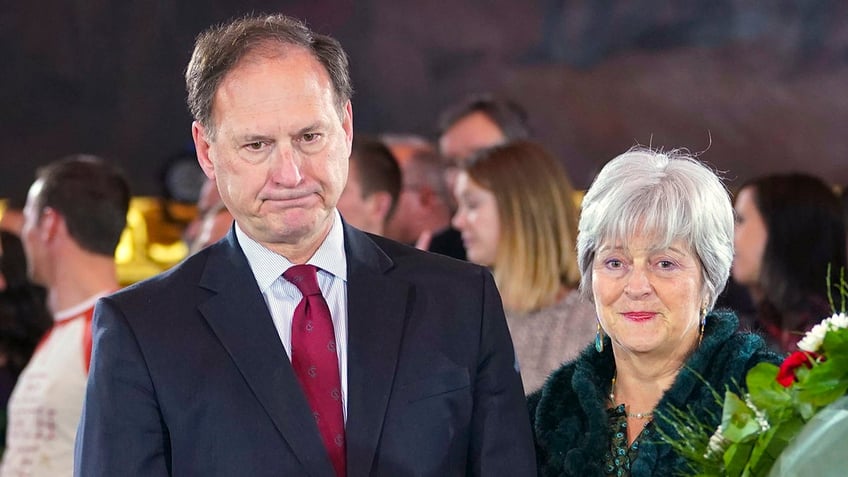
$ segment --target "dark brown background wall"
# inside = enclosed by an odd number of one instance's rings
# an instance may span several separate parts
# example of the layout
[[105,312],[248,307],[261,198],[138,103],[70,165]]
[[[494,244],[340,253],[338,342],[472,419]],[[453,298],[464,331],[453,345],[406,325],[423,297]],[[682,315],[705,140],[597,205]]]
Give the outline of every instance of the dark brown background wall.
[[838,184],[848,184],[848,31],[848,7],[844,2],[821,0],[755,2],[740,0],[663,1],[655,0],[540,0],[536,2],[448,0],[274,1],[88,0],[73,2],[5,2],[0,9],[0,55],[6,66],[0,74],[0,197],[23,197],[37,166],[71,152],[90,152],[116,159],[130,175],[135,194],[154,195],[161,193],[160,174],[168,158],[190,147],[189,118],[184,105],[183,72],[195,35],[208,25],[248,11],[279,11],[303,18],[315,29],[339,37],[351,56],[356,130],[371,133],[386,131],[432,134],[439,110],[469,92],[488,90],[508,95],[527,107],[537,139],[560,155],[578,187],[586,187],[602,163],[636,143],[704,151],[703,157],[735,181],[771,171],[802,170],[816,173]]

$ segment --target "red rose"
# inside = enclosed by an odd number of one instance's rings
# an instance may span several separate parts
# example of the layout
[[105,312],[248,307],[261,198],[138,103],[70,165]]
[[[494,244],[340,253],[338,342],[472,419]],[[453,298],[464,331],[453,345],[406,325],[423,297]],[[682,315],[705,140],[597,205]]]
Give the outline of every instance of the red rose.
[[782,386],[789,387],[796,381],[795,370],[801,366],[812,367],[813,361],[819,358],[819,354],[802,351],[796,351],[791,354],[784,360],[779,369],[776,379]]

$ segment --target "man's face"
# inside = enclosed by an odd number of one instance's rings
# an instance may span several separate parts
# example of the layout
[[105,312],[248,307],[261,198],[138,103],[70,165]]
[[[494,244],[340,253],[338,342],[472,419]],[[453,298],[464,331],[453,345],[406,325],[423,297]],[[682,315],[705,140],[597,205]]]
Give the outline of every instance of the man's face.
[[358,171],[356,167],[351,167],[349,171],[349,175],[347,183],[338,201],[338,207],[339,211],[347,223],[355,227],[368,232],[378,234],[383,234],[382,222],[383,218],[379,213],[376,202],[376,193],[364,198],[364,196]]
[[448,208],[437,196],[433,187],[427,184],[426,178],[418,176],[415,164],[415,154],[420,153],[424,154],[432,152],[429,146],[416,143],[399,142],[387,145],[395,157],[401,170],[403,183],[396,203],[394,212],[386,225],[386,236],[403,243],[412,244],[418,239],[422,232],[430,228],[433,221],[434,208]]
[[506,138],[501,130],[488,116],[481,112],[473,112],[458,121],[445,131],[439,139],[439,148],[442,155],[457,164],[461,163],[478,150],[487,148],[504,143]]
[[216,135],[212,140],[199,122],[192,126],[200,164],[209,178],[216,180],[223,201],[245,233],[270,249],[287,256],[317,249],[333,223],[333,212],[346,181],[352,137],[352,109],[349,101],[339,115],[330,78],[321,64],[306,49],[289,47],[274,55],[250,54],[223,78],[213,99],[212,118],[216,127]]
[[400,191],[394,213],[388,223],[386,229],[386,236],[404,243],[411,244],[415,242],[426,228],[426,215],[429,211],[423,206],[422,187],[414,184],[404,184]]
[[449,190],[454,190],[457,166],[461,166],[476,151],[502,144],[507,140],[502,130],[485,114],[481,112],[474,112],[462,118],[445,131],[439,139],[439,151],[448,162],[449,169],[445,172]]

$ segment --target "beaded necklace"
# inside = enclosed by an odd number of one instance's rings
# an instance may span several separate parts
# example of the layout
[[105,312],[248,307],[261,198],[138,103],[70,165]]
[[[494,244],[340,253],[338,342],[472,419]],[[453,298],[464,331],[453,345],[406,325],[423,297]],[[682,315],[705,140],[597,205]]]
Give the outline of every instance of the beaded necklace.
[[[642,419],[652,419],[653,415],[653,410],[647,412],[641,413],[632,413],[624,409],[627,417],[631,418]],[[615,396],[614,392],[616,380],[616,375],[614,374],[611,381],[610,391],[609,395],[609,399],[613,406],[616,406]]]

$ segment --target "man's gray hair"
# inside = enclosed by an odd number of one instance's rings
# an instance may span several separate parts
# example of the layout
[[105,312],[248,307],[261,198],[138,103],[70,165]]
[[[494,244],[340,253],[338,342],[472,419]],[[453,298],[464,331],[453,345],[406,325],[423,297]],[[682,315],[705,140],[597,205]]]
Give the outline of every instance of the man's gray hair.
[[192,115],[207,131],[208,138],[213,139],[215,131],[212,115],[214,96],[222,80],[244,57],[257,52],[272,56],[287,46],[305,48],[326,70],[334,90],[337,109],[341,118],[345,106],[353,93],[348,68],[348,58],[338,41],[331,37],[313,32],[299,20],[279,14],[257,16],[249,15],[210,28],[198,35],[193,53],[185,73],[188,106]]

